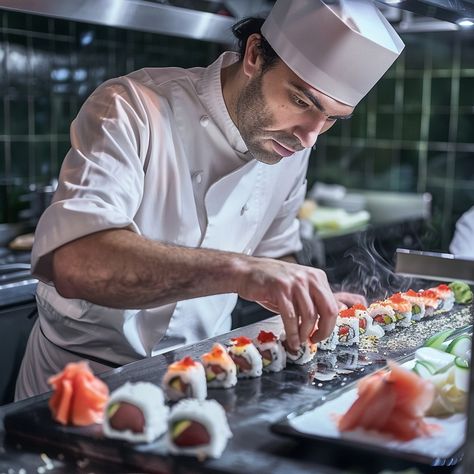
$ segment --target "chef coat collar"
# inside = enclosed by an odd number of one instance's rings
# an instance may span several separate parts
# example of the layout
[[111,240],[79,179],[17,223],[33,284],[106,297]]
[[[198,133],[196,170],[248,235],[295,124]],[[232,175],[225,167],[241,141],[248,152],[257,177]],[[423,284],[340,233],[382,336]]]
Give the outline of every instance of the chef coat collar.
[[[224,52],[217,60],[206,68],[202,79],[198,88],[198,92],[201,96],[211,118],[220,129],[231,146],[239,155],[243,159],[249,161],[248,149],[239,132],[228,112],[223,96],[221,78],[221,69],[237,61],[238,59],[238,54],[233,52]],[[241,155],[248,154],[245,156]]]

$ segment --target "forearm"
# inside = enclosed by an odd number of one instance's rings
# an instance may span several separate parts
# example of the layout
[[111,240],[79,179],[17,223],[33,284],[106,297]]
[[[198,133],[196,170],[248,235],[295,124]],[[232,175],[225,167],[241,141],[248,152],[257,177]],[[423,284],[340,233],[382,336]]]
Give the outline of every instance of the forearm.
[[239,254],[203,249],[188,248],[170,245],[147,239],[127,230],[118,229],[96,233],[74,241],[56,250],[53,257],[54,283],[59,293],[65,297],[84,299],[103,306],[126,308],[142,308],[158,306],[186,299],[214,294],[237,292],[237,277],[246,259],[251,258]]

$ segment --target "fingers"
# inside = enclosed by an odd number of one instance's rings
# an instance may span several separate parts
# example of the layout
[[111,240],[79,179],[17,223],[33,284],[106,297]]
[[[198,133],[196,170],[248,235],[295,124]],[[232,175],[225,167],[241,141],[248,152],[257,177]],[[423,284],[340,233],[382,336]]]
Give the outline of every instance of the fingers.
[[367,301],[363,295],[346,292],[335,292],[334,295],[337,301],[347,306],[348,307],[352,306],[356,304],[361,304],[365,306],[367,306]]
[[317,314],[317,310],[312,299],[307,285],[302,284],[295,287],[294,294],[295,301],[298,309],[297,313],[300,317],[299,334],[300,341],[306,341],[313,332],[314,331],[318,315]]
[[289,299],[282,293],[278,297],[278,303],[280,310],[280,312],[284,326],[286,335],[286,339],[290,348],[296,350],[300,347],[299,328],[299,322],[293,305]]

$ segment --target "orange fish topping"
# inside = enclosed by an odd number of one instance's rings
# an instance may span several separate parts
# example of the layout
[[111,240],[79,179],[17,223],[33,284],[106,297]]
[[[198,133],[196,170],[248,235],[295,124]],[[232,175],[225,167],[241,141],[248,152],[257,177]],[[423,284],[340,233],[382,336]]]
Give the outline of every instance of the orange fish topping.
[[436,287],[436,288],[444,292],[447,291],[451,291],[451,290],[448,285],[444,284],[441,284]]
[[416,292],[412,289],[409,289],[406,293],[406,295],[414,297],[419,297],[420,295],[420,294]]
[[277,338],[277,336],[272,332],[267,332],[263,330],[261,330],[257,337],[258,341],[263,344],[264,343],[272,342],[276,340]]
[[197,362],[193,360],[190,356],[187,356],[182,359],[173,363],[169,366],[169,369],[174,370],[184,370],[190,367],[196,366]]
[[240,336],[240,337],[231,338],[231,340],[234,346],[239,347],[245,346],[252,343],[251,339],[248,338],[244,336]]
[[406,299],[400,294],[402,293],[397,293],[393,295],[388,299],[391,301],[395,303],[405,303],[406,301]]
[[362,311],[366,311],[367,309],[364,305],[360,304],[356,304],[349,308],[340,311],[339,314],[342,317],[354,317],[357,310]]

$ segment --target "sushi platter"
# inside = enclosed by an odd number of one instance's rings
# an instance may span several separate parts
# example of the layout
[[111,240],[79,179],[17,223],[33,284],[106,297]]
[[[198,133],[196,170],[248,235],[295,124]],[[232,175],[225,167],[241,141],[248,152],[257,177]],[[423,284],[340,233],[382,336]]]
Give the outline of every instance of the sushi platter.
[[[403,374],[419,379],[430,376],[432,367],[428,351],[419,349],[429,340],[431,350],[442,347],[448,352],[443,359],[460,359],[459,355],[452,355],[453,350],[467,354],[466,338],[472,338],[473,304],[456,304],[445,285],[441,285],[442,298],[429,291],[393,295],[364,309],[359,305],[341,311],[333,335],[317,347],[308,340],[296,353],[286,348],[282,322],[278,316],[231,332],[113,370],[94,380],[91,373],[86,374],[87,386],[95,387],[101,401],[98,411],[86,411],[91,420],[85,421],[84,411],[75,414],[67,408],[70,380],[75,380],[77,367],[67,367],[50,380],[55,391],[12,405],[3,420],[9,445],[34,445],[51,453],[64,453],[114,463],[144,472],[218,472],[231,473],[254,472],[331,473],[353,466],[355,458],[366,474],[377,473],[384,468],[419,467],[423,472],[456,466],[462,456],[466,417],[460,410],[443,419],[426,417],[423,427],[437,426],[429,435],[403,441],[388,434],[357,430],[343,431],[338,421],[357,403],[359,381],[380,374],[394,374],[398,369],[387,370],[387,361],[396,363]],[[354,453],[354,457],[340,456],[340,448]],[[200,437],[201,448],[191,445],[196,437]],[[71,406],[83,405],[72,398]],[[146,397],[139,402],[138,393]],[[441,332],[443,336],[429,337]]]

